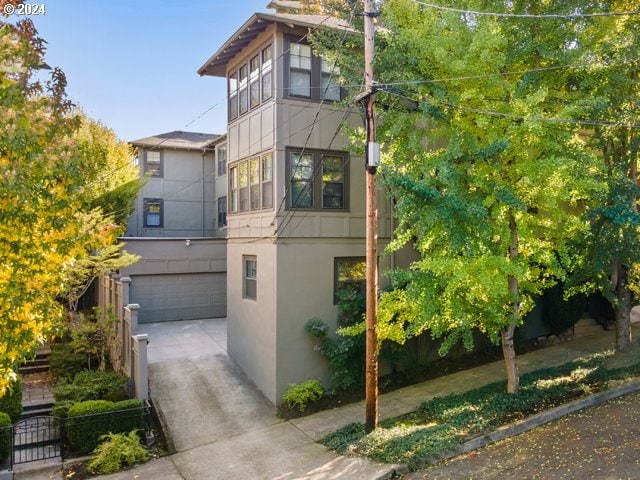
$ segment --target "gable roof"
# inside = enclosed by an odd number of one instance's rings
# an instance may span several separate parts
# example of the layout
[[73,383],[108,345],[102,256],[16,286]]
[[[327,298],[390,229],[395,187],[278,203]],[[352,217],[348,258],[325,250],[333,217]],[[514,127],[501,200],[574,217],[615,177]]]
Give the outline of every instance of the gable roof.
[[178,130],[143,138],[129,142],[133,146],[157,148],[170,148],[192,150],[202,150],[210,147],[212,143],[224,136],[224,135],[193,132],[186,132]]
[[314,30],[322,26],[329,28],[344,30],[351,32],[356,32],[346,21],[327,15],[277,13],[273,14],[263,13],[256,13],[231,36],[219,50],[202,65],[198,71],[199,75],[226,77],[225,65],[237,54],[260,35],[271,23],[279,23],[293,28],[294,26],[304,27]]

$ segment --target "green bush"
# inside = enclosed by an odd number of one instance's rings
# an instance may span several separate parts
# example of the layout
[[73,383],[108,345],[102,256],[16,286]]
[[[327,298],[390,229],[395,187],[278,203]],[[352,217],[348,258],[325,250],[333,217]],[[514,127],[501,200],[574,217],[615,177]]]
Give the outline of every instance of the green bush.
[[66,438],[72,451],[82,453],[88,453],[95,449],[99,443],[100,437],[109,433],[117,433],[128,432],[135,429],[143,429],[145,412],[141,400],[127,400],[119,402],[112,402],[105,400],[91,400],[77,403],[68,409],[68,416],[64,423],[65,427]]
[[8,388],[4,396],[0,397],[0,411],[8,414],[12,422],[17,422],[20,418],[23,409],[22,406],[22,383],[20,378],[18,377]]
[[113,473],[119,471],[122,467],[147,461],[149,457],[148,451],[141,445],[139,436],[136,430],[132,430],[128,434],[120,433],[109,433],[101,437],[102,443],[96,447],[92,454],[92,457],[87,466],[90,473],[103,475]]
[[324,392],[322,386],[318,380],[308,380],[300,384],[290,384],[289,388],[283,396],[283,400],[290,409],[298,408],[300,411],[304,411],[309,402],[313,402],[318,400],[323,397]]
[[85,370],[78,373],[71,383],[62,383],[55,386],[53,392],[56,403],[64,401],[80,402],[90,400],[97,400],[104,399],[113,401],[126,398],[126,387],[128,380],[125,376],[117,373],[111,372],[93,371]]
[[10,416],[6,413],[0,411],[0,464],[3,464],[7,459],[11,453],[11,420]]
[[55,380],[60,381],[64,380],[71,381],[79,372],[88,368],[87,356],[83,354],[75,352],[69,344],[63,343],[53,345],[50,358],[50,370]]

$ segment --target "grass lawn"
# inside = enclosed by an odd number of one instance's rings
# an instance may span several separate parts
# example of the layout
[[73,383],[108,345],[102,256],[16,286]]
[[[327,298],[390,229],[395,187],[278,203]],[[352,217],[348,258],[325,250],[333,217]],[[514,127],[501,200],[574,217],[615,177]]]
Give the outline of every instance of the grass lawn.
[[379,462],[407,464],[410,469],[417,469],[434,462],[444,453],[454,450],[466,441],[505,425],[539,412],[594,393],[612,388],[640,379],[640,361],[629,365],[617,366],[613,352],[605,352],[584,357],[558,367],[543,369],[522,375],[519,393],[510,395],[506,393],[506,382],[497,382],[463,393],[434,398],[420,405],[415,412],[399,417],[383,421],[377,430],[366,436],[362,423],[349,424],[324,438],[322,443],[341,454],[360,455]]

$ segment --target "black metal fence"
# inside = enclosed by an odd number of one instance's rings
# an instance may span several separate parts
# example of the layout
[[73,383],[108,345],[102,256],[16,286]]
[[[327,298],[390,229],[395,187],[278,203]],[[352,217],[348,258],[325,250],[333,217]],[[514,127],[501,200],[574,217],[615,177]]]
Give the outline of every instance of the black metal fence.
[[142,436],[151,429],[151,406],[145,405],[143,407],[68,418],[61,418],[50,416],[41,416],[24,419],[8,427],[0,428],[0,464],[12,469],[14,465],[41,460],[56,458],[63,459],[90,453],[99,443],[102,436],[108,433],[127,433],[134,429],[139,430]]

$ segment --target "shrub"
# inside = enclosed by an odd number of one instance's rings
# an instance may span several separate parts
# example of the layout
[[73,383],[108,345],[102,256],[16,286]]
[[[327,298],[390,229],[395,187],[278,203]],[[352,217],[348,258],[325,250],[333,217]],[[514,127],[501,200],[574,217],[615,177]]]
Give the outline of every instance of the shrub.
[[8,388],[4,396],[0,397],[0,411],[8,414],[12,422],[16,423],[19,419],[23,409],[22,406],[22,383],[19,376]]
[[283,396],[283,400],[290,409],[298,408],[301,411],[305,410],[308,403],[316,401],[323,397],[324,392],[321,384],[316,380],[308,380],[300,384],[290,384],[290,387]]
[[117,373],[111,372],[93,371],[85,370],[78,373],[70,384],[64,383],[54,386],[53,392],[56,403],[63,401],[81,402],[89,400],[116,400],[127,396],[125,390],[128,380],[125,376]]
[[10,416],[6,413],[0,411],[0,464],[4,463],[11,453],[11,420]]
[[104,400],[91,400],[77,403],[68,409],[68,415],[65,421],[65,431],[68,442],[72,450],[81,453],[88,453],[95,449],[99,443],[100,437],[109,433],[117,433],[128,432],[134,429],[143,429],[145,412],[141,400],[127,400],[119,402],[112,402]]
[[53,345],[50,360],[50,370],[54,378],[58,381],[66,380],[71,381],[79,372],[88,368],[87,357],[83,354],[75,352],[69,344],[62,343]]
[[132,430],[128,434],[120,433],[109,433],[101,437],[102,443],[96,447],[88,464],[88,469],[90,473],[103,475],[117,472],[124,466],[126,466],[147,461],[149,457],[148,451],[141,445],[139,436],[136,430]]

